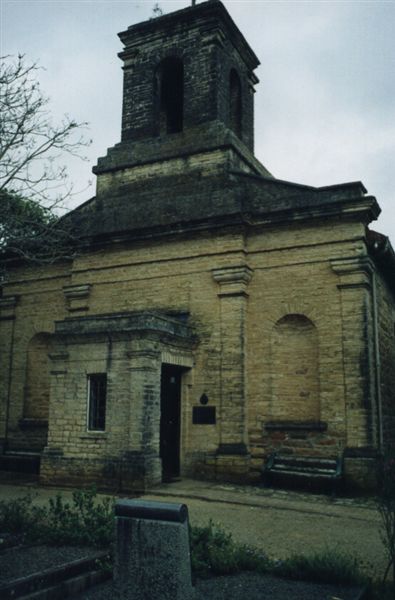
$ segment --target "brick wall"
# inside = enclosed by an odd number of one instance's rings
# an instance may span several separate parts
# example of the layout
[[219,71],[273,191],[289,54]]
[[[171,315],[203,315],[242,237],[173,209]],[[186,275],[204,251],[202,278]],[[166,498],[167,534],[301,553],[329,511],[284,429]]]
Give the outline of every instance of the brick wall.
[[[359,225],[339,224],[336,230],[324,223],[310,228],[285,228],[247,236],[241,231],[195,236],[145,244],[135,243],[86,254],[75,260],[69,278],[63,274],[35,281],[15,272],[16,282],[7,289],[19,294],[13,364],[13,398],[8,435],[11,444],[21,445],[21,433],[17,423],[23,415],[29,346],[34,329],[54,332],[54,321],[70,316],[103,315],[151,310],[175,314],[189,314],[188,322],[197,335],[193,369],[185,371],[182,384],[181,463],[183,473],[245,480],[257,478],[265,457],[274,449],[296,452],[337,455],[347,443],[347,411],[342,343],[343,329],[339,277],[332,269],[328,260],[363,252]],[[125,452],[136,452],[144,434],[143,420],[133,420],[133,395],[136,383],[144,371],[131,370],[125,341],[114,341],[110,349],[108,338],[98,336],[95,340],[71,341],[63,354],[59,346],[51,358],[51,401],[49,434],[42,475],[45,482],[85,479],[91,470],[93,479],[109,478],[114,483],[125,463]],[[90,372],[108,372],[109,409],[106,434],[86,432],[87,376]],[[211,425],[192,425],[192,410],[204,393],[216,408],[217,422]],[[285,430],[266,428],[268,423],[283,420],[326,423],[325,429]],[[234,454],[217,454],[221,443],[239,444],[244,442],[248,451],[246,456]],[[87,297],[70,304],[71,289],[90,289]],[[246,280],[240,273],[240,261],[245,263],[246,255],[250,274]],[[141,455],[135,455],[134,462],[144,474]],[[9,324],[6,320],[2,326],[7,344]],[[243,306],[245,325],[240,328]],[[74,475],[66,477],[69,467]],[[357,428],[351,435],[359,436]]]
[[380,386],[382,410],[381,414],[384,449],[394,445],[395,435],[395,371],[394,367],[395,363],[395,312],[393,292],[390,291],[387,285],[381,276],[378,273],[376,278],[377,284],[378,331],[379,341],[380,369]]

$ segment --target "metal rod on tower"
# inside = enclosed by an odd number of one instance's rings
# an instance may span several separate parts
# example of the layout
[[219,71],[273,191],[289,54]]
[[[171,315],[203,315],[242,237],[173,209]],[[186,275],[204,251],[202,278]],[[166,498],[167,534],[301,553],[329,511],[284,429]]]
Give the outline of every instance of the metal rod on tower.
[[195,6],[196,2],[196,0],[192,0],[192,6]]

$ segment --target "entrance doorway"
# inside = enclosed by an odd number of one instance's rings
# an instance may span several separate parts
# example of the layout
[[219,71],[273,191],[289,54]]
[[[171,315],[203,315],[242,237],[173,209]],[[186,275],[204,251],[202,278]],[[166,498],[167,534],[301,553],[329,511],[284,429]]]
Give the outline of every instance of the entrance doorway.
[[161,374],[161,408],[160,431],[160,456],[162,460],[162,475],[163,481],[170,481],[174,478],[179,476],[180,472],[180,458],[181,392],[181,377],[183,370],[181,367],[163,364]]

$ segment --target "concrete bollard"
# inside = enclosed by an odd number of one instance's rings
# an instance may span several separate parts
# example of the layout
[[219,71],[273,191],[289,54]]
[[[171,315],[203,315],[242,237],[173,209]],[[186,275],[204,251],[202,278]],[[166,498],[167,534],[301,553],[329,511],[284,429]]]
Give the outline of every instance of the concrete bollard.
[[187,506],[183,504],[141,501],[137,500],[118,500],[115,506],[116,524],[116,550],[114,579],[117,596],[120,600],[192,600],[195,596],[192,584],[188,516]]

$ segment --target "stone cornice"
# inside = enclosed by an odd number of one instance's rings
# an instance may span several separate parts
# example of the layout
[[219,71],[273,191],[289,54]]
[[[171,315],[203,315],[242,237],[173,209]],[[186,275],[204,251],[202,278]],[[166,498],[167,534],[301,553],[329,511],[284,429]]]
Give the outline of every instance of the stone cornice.
[[203,19],[210,23],[211,35],[218,31],[226,30],[226,34],[232,42],[235,48],[243,58],[250,69],[253,70],[261,63],[238,28],[222,3],[217,0],[213,0],[210,2],[205,2],[163,15],[155,19],[151,19],[134,25],[129,26],[127,30],[118,34],[125,47],[123,51],[117,55],[124,60],[137,49],[141,49],[144,40],[150,37],[166,34],[167,30],[173,28],[175,23],[187,26],[190,30],[194,29],[198,31]]
[[113,337],[136,335],[138,333],[145,335],[152,333],[156,335],[165,335],[179,339],[183,339],[189,343],[194,342],[194,336],[191,327],[182,322],[164,315],[151,312],[146,312],[124,313],[105,315],[84,316],[71,318],[55,322],[55,334],[62,336],[71,336],[75,338],[99,335]]
[[159,350],[149,349],[143,349],[145,348],[138,350],[131,350],[126,352],[126,354],[127,358],[132,359],[137,359],[141,358],[155,360],[159,360],[161,353]]

